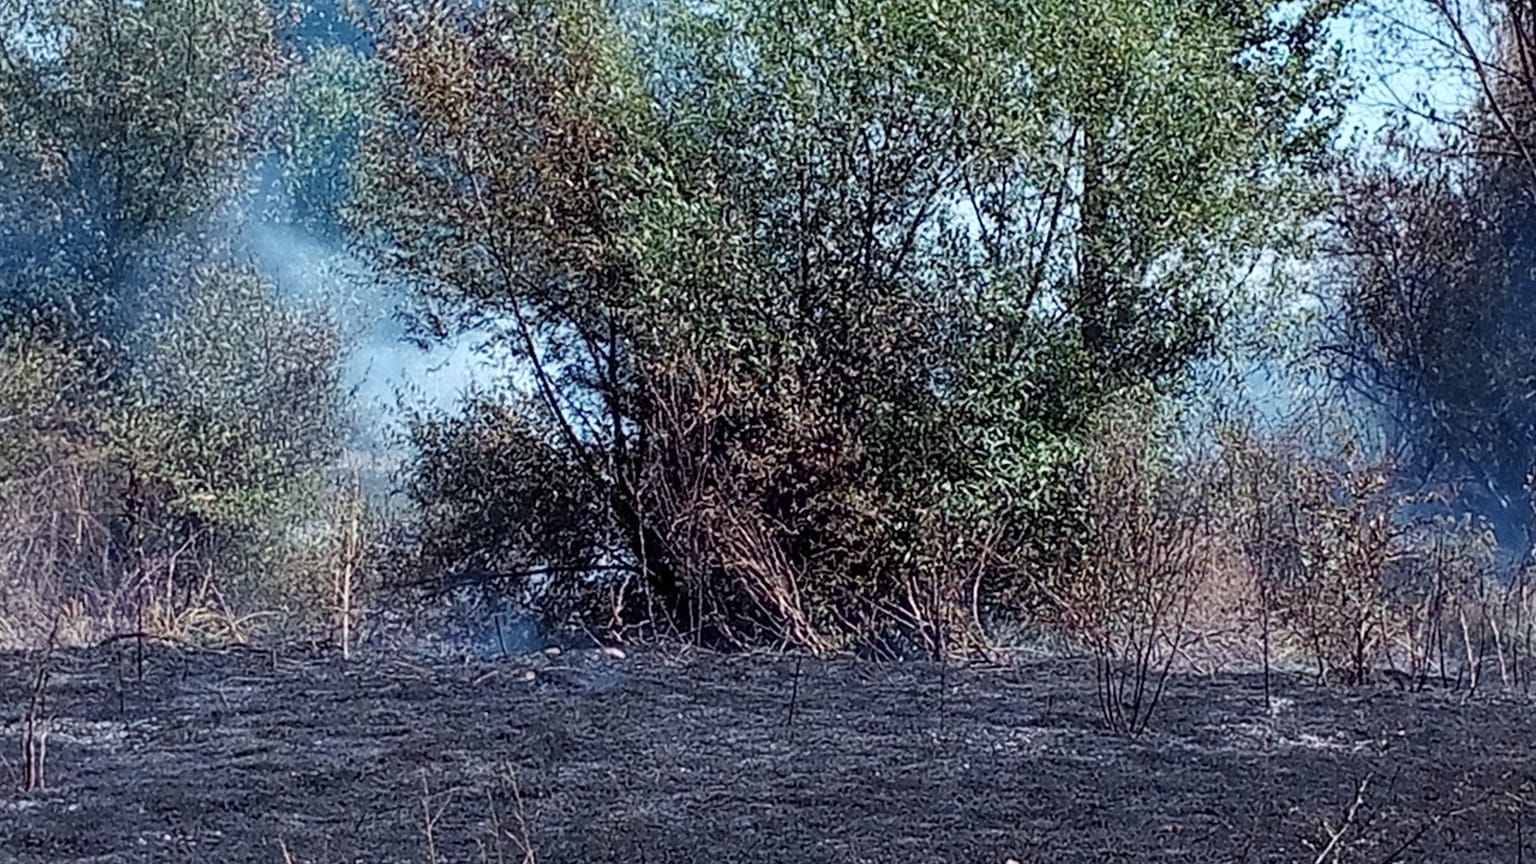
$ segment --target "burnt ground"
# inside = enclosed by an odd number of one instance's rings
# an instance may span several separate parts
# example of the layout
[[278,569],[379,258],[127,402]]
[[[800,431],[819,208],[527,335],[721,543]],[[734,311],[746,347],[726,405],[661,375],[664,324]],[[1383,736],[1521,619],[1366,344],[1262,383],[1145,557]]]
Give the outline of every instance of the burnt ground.
[[[1128,742],[1101,730],[1090,668],[1067,661],[1032,661],[997,670],[805,660],[780,657],[671,656],[649,652],[621,659],[590,652],[452,662],[374,656],[344,664],[336,657],[252,650],[150,652],[141,684],[131,645],[57,655],[50,682],[47,790],[27,795],[15,791],[20,717],[35,656],[0,655],[0,862],[522,862],[524,837],[539,862],[886,862],[1317,861],[1521,862],[1536,848],[1536,716],[1524,700],[1376,690],[1326,691],[1294,679],[1281,682],[1273,710],[1266,710],[1258,677],[1175,680],[1148,736]],[[1327,856],[1328,828],[1345,830]]]

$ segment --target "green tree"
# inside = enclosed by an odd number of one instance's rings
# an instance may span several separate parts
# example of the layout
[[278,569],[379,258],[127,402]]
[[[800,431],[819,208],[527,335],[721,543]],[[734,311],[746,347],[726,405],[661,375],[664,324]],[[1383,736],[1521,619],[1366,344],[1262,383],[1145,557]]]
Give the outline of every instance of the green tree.
[[116,341],[145,305],[149,289],[134,270],[143,257],[209,212],[210,202],[226,201],[260,142],[263,99],[280,69],[268,11],[259,0],[150,0],[140,5],[88,0],[6,0],[0,7],[0,31],[7,35],[0,61],[0,156],[0,275],[7,281],[0,295],[8,315],[40,316]]
[[[336,452],[344,409],[334,322],[288,301],[244,259],[229,227],[243,219],[252,162],[266,148],[286,64],[277,47],[272,10],[260,0],[57,0],[0,0],[0,284],[0,362],[18,362],[0,378],[5,445],[0,453],[0,493],[100,522],[74,531],[67,554],[42,568],[20,556],[18,573],[56,601],[88,588],[106,619],[153,591],[155,602],[185,603],[185,581],[230,569],[271,522],[292,517]],[[39,507],[7,508],[17,549],[38,549]]]
[[[498,440],[523,441],[512,473],[580,474],[581,504],[537,493],[527,507],[599,523],[582,544],[535,548],[517,540],[518,519],[432,564],[566,597],[612,590],[619,619],[658,607],[675,625],[736,641],[783,638],[815,649],[879,641],[885,628],[935,654],[981,639],[979,606],[1027,583],[1028,554],[1060,521],[1076,441],[1093,411],[1132,386],[1169,383],[1210,349],[1246,266],[1263,253],[1290,250],[1319,201],[1315,182],[1342,93],[1320,31],[1337,5],[1076,0],[1023,8],[1013,3],[743,0],[699,10],[677,3],[614,11],[594,2],[419,4],[385,24],[380,45],[390,114],[365,141],[353,224],[361,241],[419,288],[427,336],[486,331],[532,399],[422,424],[422,435],[463,445],[429,449],[418,470],[427,508],[481,527],[487,492],[461,497],[431,478],[470,470]],[[652,605],[622,603],[624,586],[638,586]],[[596,566],[622,575],[594,581]]]

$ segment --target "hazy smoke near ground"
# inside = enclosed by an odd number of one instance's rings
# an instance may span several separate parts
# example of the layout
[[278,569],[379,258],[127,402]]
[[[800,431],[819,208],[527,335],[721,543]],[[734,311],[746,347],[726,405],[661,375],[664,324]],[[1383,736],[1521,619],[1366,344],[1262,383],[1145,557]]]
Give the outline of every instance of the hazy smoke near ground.
[[411,341],[402,318],[410,301],[409,288],[383,279],[365,262],[338,243],[327,241],[297,225],[265,220],[237,227],[240,246],[286,298],[332,317],[342,334],[345,351],[345,379],[365,428],[388,426],[388,416],[403,400],[426,407],[447,408],[471,388],[487,385],[493,370],[473,346],[473,337],[423,348]]
[[[131,381],[101,401],[121,405],[149,392],[125,471],[122,537],[139,524],[140,476],[158,468],[162,511],[247,492],[322,561],[306,570],[310,590],[362,558],[323,559],[361,518],[326,506],[350,490],[397,494],[415,509],[385,527],[406,536],[403,566],[434,576],[462,644],[481,654],[537,647],[539,627],[516,603],[560,582],[567,616],[617,616],[627,577],[601,598],[590,575],[630,567],[687,627],[725,613],[818,647],[885,638],[880,621],[849,623],[839,610],[894,589],[886,574],[912,569],[934,579],[931,605],[897,624],[943,653],[948,622],[980,620],[951,598],[998,583],[997,604],[1048,566],[1081,575],[1033,544],[1048,523],[1100,550],[1107,545],[1079,521],[1078,447],[1110,446],[1089,434],[1095,413],[1142,399],[1185,414],[1183,432],[1215,438],[1217,423],[1188,406],[1223,385],[1214,374],[1165,399],[1191,358],[1234,361],[1191,334],[1230,325],[1222,302],[1195,316],[1160,317],[1203,296],[1140,297],[1106,260],[1095,263],[1092,292],[1070,302],[1054,276],[1035,285],[1061,320],[1034,321],[1034,302],[980,306],[972,330],[942,273],[987,284],[964,255],[941,244],[922,250],[931,262],[875,279],[842,269],[853,240],[872,237],[860,196],[884,199],[917,239],[935,227],[902,203],[927,190],[871,169],[871,189],[850,191],[839,159],[884,161],[905,146],[949,155],[954,118],[914,98],[921,136],[862,155],[819,140],[800,156],[815,176],[791,184],[778,169],[754,176],[760,120],[792,150],[814,127],[741,113],[717,140],[662,136],[640,146],[596,118],[542,108],[569,101],[569,86],[504,63],[453,65],[454,58],[499,56],[513,36],[560,51],[559,28],[515,26],[527,12],[515,4],[470,27],[483,5],[447,6],[437,29],[400,19],[392,68],[335,9],[280,9],[270,81],[228,112],[234,134],[206,144],[199,183],[178,185],[177,161],[155,137],[123,148],[143,162],[139,186],[95,177],[89,157],[58,183],[50,151],[21,178],[18,157],[0,147],[0,278],[0,310],[14,316],[49,310],[76,341],[109,343],[103,367]],[[1339,248],[1318,269],[1340,264],[1337,309],[1298,298],[1293,274],[1260,273],[1232,292],[1276,295],[1241,339],[1285,341],[1285,350],[1256,350],[1234,402],[1262,441],[1312,400],[1334,396],[1286,374],[1285,363],[1320,346],[1348,397],[1328,405],[1396,455],[1402,483],[1445,486],[1448,511],[1482,516],[1518,558],[1529,543],[1526,475],[1536,462],[1536,300],[1526,179],[1495,158],[1452,170],[1407,149],[1408,160],[1368,161],[1344,179]],[[1098,177],[1098,220],[1076,230],[1133,249],[1165,241],[1115,212],[1133,202],[1150,227],[1187,185],[1178,170],[1119,188]],[[632,167],[562,142],[612,132],[613,152],[662,153],[693,184],[610,190],[602,184]],[[721,188],[753,203],[730,231],[781,236],[711,271],[718,229],[693,190]],[[308,428],[307,404],[335,396],[335,436],[254,478],[240,469]],[[441,331],[530,307],[536,330],[419,335],[437,286],[458,277]],[[857,92],[826,91],[824,109],[849,131],[890,109]],[[465,394],[523,391],[530,362],[550,373],[541,402],[488,398],[459,410]],[[1213,152],[1206,178],[1263,172],[1260,155],[1233,163]],[[1231,213],[1214,187],[1200,217],[1219,236]],[[445,69],[452,86],[391,90],[382,76],[433,78]],[[825,210],[822,218],[782,218],[780,203],[797,195]],[[1256,226],[1269,226],[1281,194],[1255,186]],[[169,389],[157,383],[144,358],[185,360]],[[272,18],[255,15],[254,35],[229,64],[270,42]],[[167,140],[191,133],[178,106],[161,106]],[[412,172],[461,158],[483,147],[443,182]],[[504,240],[496,274],[460,272]],[[670,227],[616,237],[637,211]],[[497,172],[499,198],[480,203],[481,171]],[[966,243],[982,244],[985,220],[976,201]],[[417,125],[465,114],[475,123],[441,122],[428,142]],[[803,608],[784,583],[825,592]],[[592,272],[539,272],[545,256]],[[1146,147],[1161,147],[1162,121],[1145,124]],[[1251,130],[1254,155],[1273,152],[1267,133]],[[714,381],[711,362],[750,359]],[[689,167],[704,152],[735,153],[717,164]],[[176,465],[156,461],[173,444],[187,448]],[[563,278],[583,288],[575,315]],[[1317,433],[1318,464],[1337,455]],[[970,385],[935,388],[935,371]],[[124,582],[145,572],[125,554]],[[1055,198],[1077,196],[1067,172]],[[1104,339],[1109,324],[1124,328],[1124,343]],[[451,596],[476,579],[481,595]],[[1152,443],[1123,459],[1152,459]],[[516,62],[545,63],[541,47]],[[1080,158],[1071,145],[1046,160]],[[1336,313],[1321,329],[1298,323]],[[1037,254],[1022,234],[1014,253]],[[168,5],[194,19],[201,7]]]
[[[1533,514],[1529,485],[1536,466],[1536,212],[1529,149],[1535,137],[1531,108],[1536,78],[1523,71],[1536,41],[1521,4],[1420,4],[1374,13],[1378,40],[1401,51],[1379,51],[1372,70],[1405,83],[1400,92],[1376,92],[1375,99],[1401,103],[1385,111],[1381,138],[1353,154],[1340,175],[1340,196],[1333,215],[1337,244],[1326,257],[1338,288],[1331,319],[1317,342],[1328,376],[1347,393],[1352,408],[1380,425],[1407,488],[1440,489],[1445,500],[1437,512],[1474,515],[1489,524],[1508,563],[1525,562],[1531,549]],[[1431,82],[1424,77],[1431,68],[1445,71]]]

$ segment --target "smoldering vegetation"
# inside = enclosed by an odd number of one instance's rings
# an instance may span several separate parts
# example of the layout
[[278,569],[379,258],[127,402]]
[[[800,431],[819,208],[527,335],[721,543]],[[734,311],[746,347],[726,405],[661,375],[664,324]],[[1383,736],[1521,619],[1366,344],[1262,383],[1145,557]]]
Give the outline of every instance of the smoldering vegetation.
[[[1312,684],[1507,698],[1529,691],[1536,602],[1531,546],[1536,344],[1532,344],[1533,22],[1519,4],[1207,3],[1051,0],[1042,5],[756,0],[711,5],[441,0],[380,6],[252,0],[0,0],[0,641],[37,670],[18,704],[19,786],[42,792],[55,671],[74,648],[330,645],[345,663],[399,651],[482,664],[545,646],[661,644],[724,652],[952,665],[1037,649],[1070,658],[1097,728],[1131,740],[1184,724],[1201,677],[1251,673],[1267,715]],[[1367,146],[1343,130],[1362,105],[1350,83],[1401,61],[1461,75],[1471,97],[1447,109],[1409,92]],[[1337,35],[1346,17],[1365,24],[1342,57]]]

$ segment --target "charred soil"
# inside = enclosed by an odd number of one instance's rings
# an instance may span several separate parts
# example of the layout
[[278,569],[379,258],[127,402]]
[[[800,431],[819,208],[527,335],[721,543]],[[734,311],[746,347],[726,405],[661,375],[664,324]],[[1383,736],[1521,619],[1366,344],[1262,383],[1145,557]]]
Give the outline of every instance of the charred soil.
[[453,661],[377,656],[352,659],[279,650],[149,651],[141,667],[133,645],[54,655],[44,710],[49,719],[44,790],[21,793],[18,758],[36,655],[0,655],[0,861],[63,862],[658,862],[1351,861],[1518,862],[1536,854],[1536,719],[1523,699],[1373,689],[1327,690],[1288,678],[1267,706],[1257,677],[1184,678],[1173,681],[1148,736],[1126,741],[1101,729],[1091,667],[1067,661],[1030,661],[994,668],[654,652],[621,658],[590,652]]

